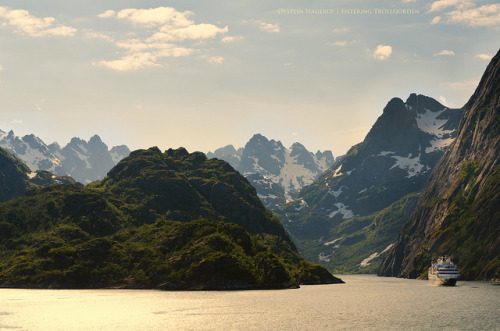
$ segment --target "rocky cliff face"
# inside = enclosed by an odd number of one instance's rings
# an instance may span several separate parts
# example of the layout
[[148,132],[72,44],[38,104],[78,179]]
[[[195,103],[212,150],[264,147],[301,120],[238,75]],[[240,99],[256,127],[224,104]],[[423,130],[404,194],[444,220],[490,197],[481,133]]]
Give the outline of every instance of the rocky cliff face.
[[379,275],[415,278],[420,277],[425,278],[427,269],[433,259],[442,254],[452,255],[459,268],[462,277],[466,280],[500,278],[500,165],[499,161],[500,151],[500,51],[492,60],[485,72],[477,89],[466,105],[456,138],[434,169],[422,192],[416,210],[400,234],[396,243],[383,262],[379,270]]
[[26,193],[28,178],[29,168],[4,149],[0,147],[0,202],[9,200],[15,197],[23,195]]

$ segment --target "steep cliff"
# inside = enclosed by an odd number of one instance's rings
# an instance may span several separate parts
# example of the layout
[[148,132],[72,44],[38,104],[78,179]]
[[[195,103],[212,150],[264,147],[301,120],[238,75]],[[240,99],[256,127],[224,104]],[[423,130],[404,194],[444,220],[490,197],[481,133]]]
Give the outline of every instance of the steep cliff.
[[402,230],[397,241],[379,269],[379,275],[415,278],[425,278],[427,269],[431,261],[440,254],[452,255],[463,278],[468,280],[500,278],[500,161],[500,51],[492,60],[485,72],[477,89],[466,105],[457,136],[455,140],[435,167],[421,194],[416,210]]

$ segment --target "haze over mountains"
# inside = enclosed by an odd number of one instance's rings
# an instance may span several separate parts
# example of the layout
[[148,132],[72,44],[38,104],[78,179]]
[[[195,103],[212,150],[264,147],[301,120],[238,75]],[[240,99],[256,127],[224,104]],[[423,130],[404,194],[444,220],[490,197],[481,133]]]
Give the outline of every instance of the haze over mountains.
[[297,241],[299,248],[308,259],[322,263],[331,269],[344,272],[363,271],[376,272],[375,259],[387,251],[415,206],[417,194],[423,187],[434,166],[455,137],[462,110],[448,108],[435,100],[423,95],[411,94],[406,101],[397,98],[391,99],[363,142],[354,146],[324,174],[312,184],[303,188],[297,200],[288,204],[278,213],[288,229]]
[[216,150],[212,153],[207,153],[208,158],[217,158],[227,161],[237,170],[245,176],[256,189],[259,196],[267,208],[275,210],[294,198],[303,187],[311,183],[334,163],[334,158],[331,151],[318,151],[314,153],[310,152],[301,144],[296,142],[289,148],[285,148],[280,141],[270,140],[260,134],[255,134],[244,147],[237,150],[231,145]]
[[45,144],[41,139],[32,134],[21,137],[15,135],[13,131],[5,132],[0,129],[0,147],[4,148],[12,153],[21,160],[33,171],[40,170],[47,170],[58,176],[64,176],[68,175],[82,183],[87,183],[104,178],[108,171],[122,159],[130,154],[130,150],[124,145],[116,146],[109,150],[106,144],[102,141],[98,135],[94,135],[88,142],[78,138],[73,138],[65,147],[61,148],[56,142],[49,145]]

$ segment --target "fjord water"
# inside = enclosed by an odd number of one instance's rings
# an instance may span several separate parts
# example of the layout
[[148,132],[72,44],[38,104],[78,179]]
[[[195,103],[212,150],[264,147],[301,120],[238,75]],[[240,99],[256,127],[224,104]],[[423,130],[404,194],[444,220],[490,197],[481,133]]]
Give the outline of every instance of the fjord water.
[[459,282],[456,287],[443,287],[431,286],[425,281],[378,277],[371,275],[342,275],[347,284],[305,286],[297,290],[282,290],[219,292],[172,292],[148,290],[46,290],[0,289],[0,329],[35,330],[209,330],[234,329],[238,330],[335,329],[407,329],[494,330],[500,326],[500,286],[478,282]]

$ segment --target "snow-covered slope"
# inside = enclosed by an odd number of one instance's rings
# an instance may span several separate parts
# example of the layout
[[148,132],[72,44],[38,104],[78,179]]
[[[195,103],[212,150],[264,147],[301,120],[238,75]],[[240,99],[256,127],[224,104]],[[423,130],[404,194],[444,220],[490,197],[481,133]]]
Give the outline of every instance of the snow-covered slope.
[[130,154],[130,150],[125,146],[115,146],[108,152],[108,148],[97,135],[93,136],[88,142],[78,138],[73,138],[63,149],[56,143],[47,146],[41,139],[32,134],[21,137],[16,136],[13,131],[6,133],[0,129],[0,146],[12,153],[26,164],[32,171],[41,170],[47,170],[59,176],[69,175],[79,182],[86,183],[101,179],[106,175],[108,171],[122,159]]
[[271,209],[277,209],[298,194],[301,188],[311,183],[335,162],[331,151],[312,153],[299,143],[295,143],[289,148],[285,148],[280,141],[270,140],[260,134],[256,134],[249,141],[243,149],[237,150],[231,145],[219,149],[212,153],[207,153],[208,157],[223,159],[227,161],[237,170],[245,176],[256,189],[259,196],[266,206]]
[[31,134],[32,135],[27,135],[21,138],[15,135],[13,131],[6,133],[0,129],[0,147],[4,148],[15,155],[27,165],[30,169],[37,170],[46,170],[54,173],[57,168],[61,167],[62,163],[60,158],[53,154],[46,144],[40,139]]

